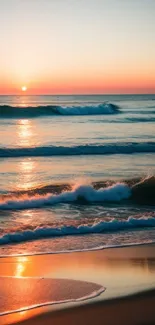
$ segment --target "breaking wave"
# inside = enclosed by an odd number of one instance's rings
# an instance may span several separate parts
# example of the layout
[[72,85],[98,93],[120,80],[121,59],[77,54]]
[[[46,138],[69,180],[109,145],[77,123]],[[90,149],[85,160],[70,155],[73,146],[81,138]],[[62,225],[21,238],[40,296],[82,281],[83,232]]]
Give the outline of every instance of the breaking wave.
[[60,203],[70,203],[79,201],[91,203],[100,202],[118,202],[124,199],[128,199],[131,195],[131,189],[125,184],[118,183],[111,186],[103,188],[96,190],[93,186],[89,185],[82,185],[73,187],[73,189],[69,191],[65,191],[59,194],[34,195],[34,196],[23,195],[20,197],[5,198],[0,200],[0,209],[3,210],[21,209],[36,208],[41,208],[44,206],[48,206]]
[[118,183],[98,182],[86,185],[84,184],[76,184],[73,186],[70,184],[49,185],[42,187],[25,191],[14,192],[6,194],[2,194],[0,197],[0,210],[24,209],[35,208],[40,208],[57,204],[62,203],[85,203],[89,204],[94,203],[111,202],[115,202],[119,203],[123,200],[128,200],[139,203],[144,204],[155,204],[155,176],[151,176],[141,180],[137,179],[133,179]]
[[23,107],[4,105],[0,106],[0,114],[1,118],[32,118],[41,116],[62,115],[66,116],[87,115],[94,115],[115,114],[120,112],[119,108],[117,105],[110,103],[104,103],[100,104],[91,106],[65,106],[67,107],[51,105],[45,106],[37,106]]
[[6,158],[17,157],[31,157],[54,156],[69,156],[76,155],[74,156],[83,155],[94,155],[117,154],[122,154],[145,153],[155,153],[155,142],[121,142],[123,143],[116,142],[118,143],[113,143],[98,145],[92,144],[84,145],[66,146],[68,147],[62,146],[45,146],[41,147],[11,148],[0,148],[0,157]]
[[119,202],[122,200],[129,200],[130,204],[132,202],[143,204],[155,205],[155,176],[149,176],[145,178],[137,178],[122,180],[122,182],[115,182],[111,180],[107,180],[94,182],[90,183],[84,183],[78,182],[75,184],[69,183],[53,184],[49,184],[42,186],[35,187],[27,190],[21,190],[17,191],[5,192],[0,194],[0,210],[24,209],[35,208],[43,208],[41,207],[62,203],[75,203],[73,202],[92,204],[90,203],[109,202]]
[[75,227],[76,226],[63,226],[58,228],[50,227],[37,227],[33,229],[28,229],[24,231],[19,231],[5,234],[0,237],[0,245],[3,245],[11,243],[17,243],[40,239],[50,237],[75,235],[101,233],[112,232],[124,230],[129,230],[137,228],[155,227],[155,217],[142,217],[138,218],[132,217],[127,218],[129,219],[123,220],[117,220],[113,218],[109,221],[103,221],[91,224],[93,225],[86,224]]
[[[114,203],[121,204],[123,202],[131,204],[133,202],[144,204],[149,202],[155,204],[155,177],[153,176],[142,180],[138,179],[127,180],[126,183],[116,183],[109,186],[104,182],[98,182],[91,185],[80,185],[76,184],[72,188],[70,184],[51,185],[29,191],[11,193],[7,195],[1,195],[0,204],[0,209],[4,214],[4,210],[16,210],[48,207],[60,203],[82,204],[107,203],[109,204]],[[141,215],[132,215],[128,218],[124,217],[123,218],[107,217],[99,221],[98,219],[93,222],[91,218],[89,221],[84,220],[69,224],[65,223],[53,222],[38,223],[38,226],[28,224],[10,228],[8,230],[0,229],[1,233],[0,240],[0,245],[23,242],[50,237],[75,235],[94,234],[137,229],[142,228],[155,227],[155,218],[154,213],[152,209],[153,213]]]

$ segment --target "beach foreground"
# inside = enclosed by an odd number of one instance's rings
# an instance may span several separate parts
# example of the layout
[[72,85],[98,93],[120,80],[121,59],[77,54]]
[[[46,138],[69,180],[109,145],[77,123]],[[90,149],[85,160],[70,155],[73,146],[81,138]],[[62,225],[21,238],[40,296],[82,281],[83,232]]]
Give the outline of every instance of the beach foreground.
[[[16,311],[20,300],[20,312],[13,313],[6,315],[0,317],[0,324],[42,324],[46,321],[46,324],[95,324],[93,323],[102,324],[155,324],[155,313],[154,309],[155,301],[155,245],[148,245],[134,246],[123,248],[115,248],[98,251],[81,252],[66,254],[12,257],[0,259],[0,280],[3,285],[3,293],[0,304],[1,313],[7,310]],[[32,308],[33,305],[46,305],[55,299],[55,304],[49,306],[37,308],[31,310],[26,308]],[[24,290],[31,290],[33,293],[26,303],[25,299]],[[56,304],[58,301],[65,302],[69,296],[75,300],[64,303]],[[81,298],[85,296],[90,299],[81,300],[77,298]],[[2,303],[5,297],[5,307]],[[16,307],[13,305],[16,300]]]
[[40,325],[46,323],[47,325],[54,324],[58,325],[63,324],[75,324],[89,325],[100,324],[111,325],[116,324],[120,325],[145,324],[150,325],[155,323],[155,313],[154,309],[155,303],[155,290],[152,291],[127,297],[120,299],[115,299],[108,301],[100,302],[92,304],[73,308],[51,313],[44,315],[37,316],[31,319],[19,322],[18,324]]

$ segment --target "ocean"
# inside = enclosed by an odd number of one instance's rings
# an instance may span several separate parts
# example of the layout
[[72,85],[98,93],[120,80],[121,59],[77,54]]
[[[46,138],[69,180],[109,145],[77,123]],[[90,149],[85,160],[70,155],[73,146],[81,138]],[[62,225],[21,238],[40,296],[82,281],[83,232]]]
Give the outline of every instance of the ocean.
[[24,254],[31,254],[54,253],[101,249],[122,246],[155,242],[155,115],[155,95],[100,95],[82,96],[0,96],[0,256]]

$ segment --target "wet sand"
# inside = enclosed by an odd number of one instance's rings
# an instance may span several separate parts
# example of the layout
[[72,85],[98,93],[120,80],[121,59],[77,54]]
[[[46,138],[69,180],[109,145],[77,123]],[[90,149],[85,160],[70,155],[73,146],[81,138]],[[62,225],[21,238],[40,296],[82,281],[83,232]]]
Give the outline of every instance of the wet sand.
[[86,299],[89,299],[99,294],[104,291],[104,288],[100,285],[88,282],[63,279],[55,279],[33,278],[21,278],[1,277],[0,280],[0,316],[7,314],[11,312],[20,311],[25,311],[28,307],[33,308],[39,305],[49,305],[61,303],[82,301]]
[[[155,260],[155,245],[144,245],[124,248],[115,248],[98,251],[64,254],[33,256],[25,256],[0,259],[0,277],[5,277],[6,281],[9,279],[16,280],[8,277],[21,277],[21,282],[26,280],[25,277],[31,277],[35,282],[37,278],[42,277],[49,280],[67,279],[95,283],[99,286],[107,288],[104,292],[96,297],[89,300],[53,305],[50,307],[39,308],[31,310],[0,317],[0,324],[11,324],[15,323],[24,324],[43,324],[45,320],[47,324],[104,324],[151,324],[155,324]],[[37,284],[33,285],[35,298],[35,303],[39,303],[39,299],[40,295],[38,290],[34,290]],[[72,293],[76,295],[76,287],[73,282],[70,282]],[[55,290],[56,297],[60,296],[62,286]],[[11,291],[11,286],[7,285],[7,291],[6,296],[10,297]],[[79,286],[79,294],[82,295],[82,286]],[[19,289],[16,292],[18,301]],[[24,304],[24,294],[23,296],[23,304],[21,298],[21,305]],[[64,285],[64,294],[68,293],[67,292]],[[50,291],[45,289],[46,293]]]
[[78,324],[85,325],[103,324],[108,325],[133,325],[131,324],[151,325],[155,324],[155,312],[154,308],[155,304],[155,291],[152,291],[141,294],[133,295],[129,297],[125,297],[121,299],[114,299],[109,301],[105,301],[92,304],[75,307],[68,309],[33,317],[31,319],[19,322],[18,324],[33,325],[41,325],[43,324],[50,325],[52,324],[57,325],[63,324],[80,325]]

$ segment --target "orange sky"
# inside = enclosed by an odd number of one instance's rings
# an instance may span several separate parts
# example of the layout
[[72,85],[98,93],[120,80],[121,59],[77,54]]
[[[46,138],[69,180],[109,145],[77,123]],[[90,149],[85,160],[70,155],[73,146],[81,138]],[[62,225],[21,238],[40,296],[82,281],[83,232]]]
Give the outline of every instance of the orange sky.
[[40,0],[36,1],[24,0],[0,0],[0,27],[3,32],[1,40],[0,79],[0,94],[21,94],[21,86],[28,86],[27,94],[54,94],[133,93],[155,93],[155,48],[154,44],[155,26],[155,1],[137,0],[126,1],[118,0],[60,0],[56,1]]

